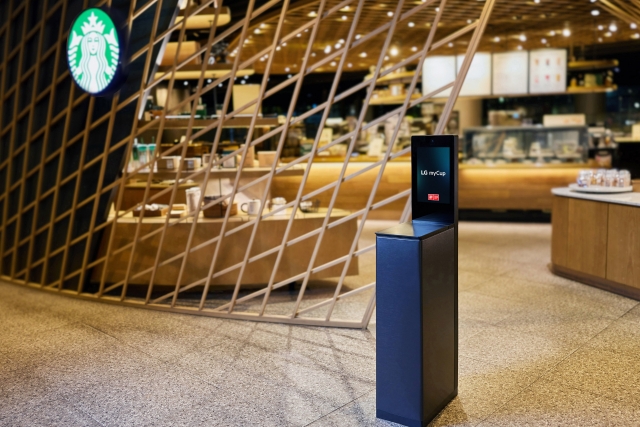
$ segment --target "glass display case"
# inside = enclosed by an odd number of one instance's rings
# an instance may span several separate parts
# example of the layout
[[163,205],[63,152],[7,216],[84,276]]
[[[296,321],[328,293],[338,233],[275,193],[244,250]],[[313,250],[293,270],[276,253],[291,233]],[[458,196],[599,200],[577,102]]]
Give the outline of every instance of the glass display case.
[[553,127],[533,126],[519,127],[493,127],[469,128],[464,131],[464,142],[462,146],[462,163],[472,164],[541,163],[587,163],[589,140],[588,128],[584,126]]

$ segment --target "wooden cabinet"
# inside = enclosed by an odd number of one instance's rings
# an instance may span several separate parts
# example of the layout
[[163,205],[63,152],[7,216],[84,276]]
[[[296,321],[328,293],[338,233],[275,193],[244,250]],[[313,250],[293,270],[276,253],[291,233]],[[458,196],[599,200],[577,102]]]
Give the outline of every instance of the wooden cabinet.
[[608,234],[607,245],[607,266],[606,279],[621,283],[631,287],[640,289],[640,208],[610,204],[609,209]]
[[552,224],[552,269],[555,274],[640,300],[640,207],[621,204],[555,196],[553,201]]

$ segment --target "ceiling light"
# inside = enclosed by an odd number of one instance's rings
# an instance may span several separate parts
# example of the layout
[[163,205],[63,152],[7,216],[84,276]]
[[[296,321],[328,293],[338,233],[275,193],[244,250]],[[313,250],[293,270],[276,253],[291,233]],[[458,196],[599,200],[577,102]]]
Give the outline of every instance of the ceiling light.
[[636,33],[632,35],[631,38],[636,39],[640,39],[640,34]]
[[523,49],[521,45],[518,45],[517,48],[518,50],[522,50]]
[[313,51],[311,54],[312,57],[315,57],[316,55],[315,51],[314,53]]
[[607,32],[603,35],[605,35],[605,37],[611,37],[612,35],[612,33],[611,32]]
[[299,33],[295,36],[297,37],[301,37],[302,35],[302,33]]
[[591,11],[591,15],[594,16],[598,16],[600,14],[599,10],[595,9]]
[[345,15],[344,15],[340,18],[343,20],[347,20],[347,16]]
[[339,10],[345,12],[350,10],[350,6],[346,6],[342,8]]
[[453,43],[451,42],[449,42],[448,45],[448,47],[453,47]]
[[548,41],[544,38],[542,38],[541,41],[542,44],[546,44],[547,42]]
[[340,44],[344,44],[345,42],[345,40],[343,39],[339,39],[338,42]]
[[246,84],[246,80],[241,80],[241,84]]
[[358,55],[362,58],[366,58],[367,57],[367,53],[366,52],[362,52]]
[[336,62],[335,61],[331,61],[333,62],[330,62],[331,67],[332,66],[336,66]]
[[637,24],[635,23],[631,23],[630,26],[631,29],[635,29],[637,28]]
[[494,42],[500,42],[501,38],[500,40],[500,37],[497,36],[493,38]]
[[436,7],[435,10],[437,12],[441,11],[440,10],[439,7]]
[[523,34],[522,33],[519,37],[519,40],[523,42],[527,40],[526,36]]
[[188,86],[189,85],[188,81],[184,81],[184,86]]
[[467,22],[467,24],[471,24],[473,21],[470,19],[468,19]]
[[556,32],[552,30],[552,31],[549,32],[550,37],[551,36],[555,36],[556,34]]
[[219,87],[223,87],[223,84],[221,83],[217,86]]
[[389,60],[389,56],[387,54],[384,58],[385,61],[388,61]]
[[355,39],[358,40],[362,37],[360,34],[356,34]]
[[604,27],[603,25],[598,25],[597,29],[601,31],[605,28]]
[[280,51],[281,49],[280,45],[279,47],[278,45],[276,48],[276,51]]
[[609,31],[613,32],[617,31],[618,28],[617,27],[615,23],[612,23],[609,27]]
[[350,69],[352,67],[352,63],[348,63],[347,65]]
[[335,49],[339,49],[343,46],[339,43],[338,42],[335,46],[334,45]]
[[289,74],[288,73],[287,78],[291,79],[289,78],[292,78],[292,76],[293,75]]
[[397,48],[396,47],[392,47],[390,51],[391,56],[397,56],[399,52]]
[[387,12],[387,16],[389,17],[393,17],[394,13],[392,11],[388,11],[390,12]]
[[534,3],[539,4],[540,2],[540,0],[534,0]]
[[258,28],[257,27],[254,31],[254,34],[260,34],[261,32],[262,31]]
[[282,45],[284,47],[288,44],[285,42],[283,42]]
[[212,83],[212,79],[207,79],[207,83],[210,84]]
[[569,37],[571,35],[571,31],[568,29],[566,28],[562,30],[562,35],[565,37]]
[[594,3],[598,0],[590,0],[591,3]]
[[312,12],[309,12],[307,16],[312,17],[316,17],[317,15],[318,14],[314,11],[310,11]]
[[417,51],[417,47],[413,46],[411,49],[411,51],[416,52]]
[[285,73],[286,71],[288,73],[290,70],[289,66],[288,68],[287,66],[285,69]]
[[598,42],[602,42],[604,40],[602,38],[598,38]]
[[408,25],[409,27],[413,28],[415,25],[415,23],[413,22],[409,22]]
[[331,51],[331,46],[329,45],[327,45],[324,50],[325,55],[326,54],[329,54]]

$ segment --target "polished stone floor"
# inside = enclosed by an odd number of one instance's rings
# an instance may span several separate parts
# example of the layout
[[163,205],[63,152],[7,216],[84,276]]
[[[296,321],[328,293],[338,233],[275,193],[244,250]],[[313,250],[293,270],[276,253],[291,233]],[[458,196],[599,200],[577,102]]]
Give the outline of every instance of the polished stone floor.
[[[393,425],[375,419],[375,322],[366,330],[329,329],[231,321],[142,310],[74,300],[0,282],[0,426],[330,426]],[[623,426],[640,425],[640,305],[635,301],[553,276],[548,271],[550,236],[549,224],[460,223],[460,371],[459,396],[443,412],[433,425],[484,426],[528,425]],[[362,285],[373,277],[371,258],[361,261]],[[378,230],[388,225],[381,222],[370,225]],[[358,278],[349,279],[357,287]]]

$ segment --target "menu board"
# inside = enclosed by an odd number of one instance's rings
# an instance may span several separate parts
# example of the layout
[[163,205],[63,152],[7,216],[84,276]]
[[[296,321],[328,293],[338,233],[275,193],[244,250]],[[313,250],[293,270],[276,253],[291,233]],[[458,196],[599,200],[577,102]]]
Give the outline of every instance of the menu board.
[[527,51],[512,51],[514,52],[496,53],[493,54],[493,95],[511,95],[526,94],[528,91],[528,63],[529,55]]
[[[456,76],[456,60],[455,56],[428,56],[425,60],[422,72],[422,88],[423,96],[434,91],[443,86],[453,82]],[[451,89],[448,89],[437,94],[436,97],[447,97],[451,94]]]
[[[491,54],[478,52],[474,56],[460,92],[460,96],[482,96],[491,94]],[[465,55],[457,55],[457,71],[461,70]]]
[[563,49],[543,49],[530,51],[529,72],[529,93],[554,93],[566,91],[567,68],[567,51]]

